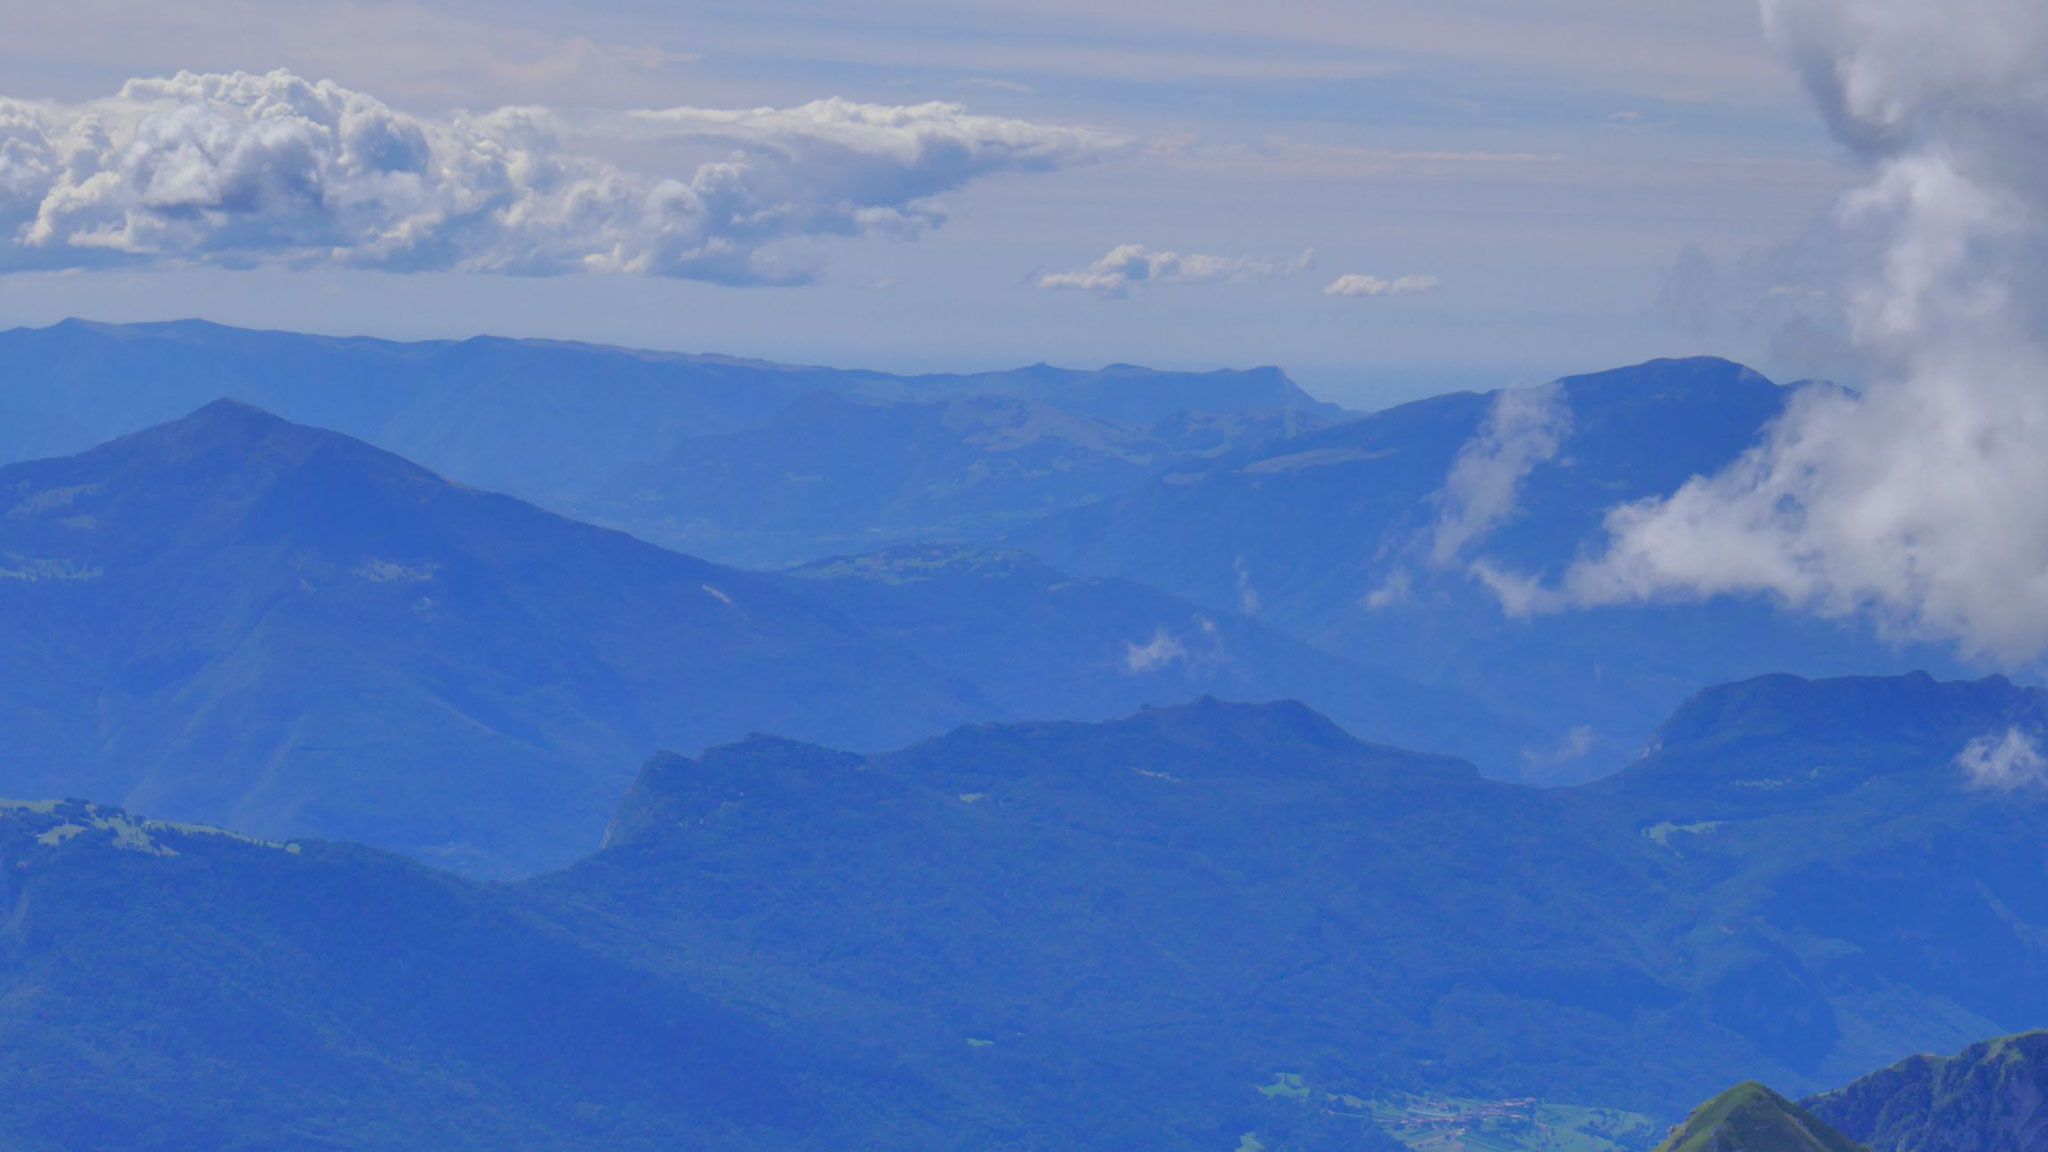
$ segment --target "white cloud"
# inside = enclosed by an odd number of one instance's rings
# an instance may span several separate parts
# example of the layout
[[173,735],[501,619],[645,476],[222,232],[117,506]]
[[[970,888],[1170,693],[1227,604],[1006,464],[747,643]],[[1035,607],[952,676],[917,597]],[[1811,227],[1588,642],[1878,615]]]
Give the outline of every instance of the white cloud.
[[1441,287],[1441,282],[1436,276],[1420,275],[1404,275],[1391,280],[1365,274],[1347,274],[1337,278],[1322,290],[1325,295],[1340,297],[1396,297],[1429,293]]
[[1972,740],[1957,757],[1957,765],[1962,768],[1971,787],[2008,792],[2030,787],[2048,787],[2048,758],[2044,758],[2035,738],[2016,725],[2002,734],[1990,733]]
[[1157,284],[1184,284],[1255,280],[1300,272],[1312,264],[1313,252],[1306,252],[1286,262],[1254,257],[1229,257],[1155,250],[1136,244],[1120,245],[1084,269],[1041,276],[1037,282],[1039,288],[1095,291],[1109,296],[1122,296],[1139,286]]
[[733,153],[675,178],[638,172],[569,149],[576,124],[542,108],[511,108],[434,120],[398,112],[365,94],[277,71],[130,81],[116,97],[73,106],[0,99],[0,268],[82,267],[171,261],[240,266],[272,263],[550,275],[582,271],[632,273],[738,283],[800,282],[814,273],[814,260],[789,244],[823,236],[915,236],[944,220],[932,198],[996,172],[1051,170],[1101,155],[1118,144],[1098,132],[972,115],[956,105],[877,106],[832,99],[793,108],[730,111],[684,108],[634,113],[583,129],[728,142]]
[[1127,673],[1136,675],[1158,670],[1190,659],[1184,644],[1161,626],[1155,632],[1151,639],[1143,644],[1127,644],[1124,665]]
[[1798,396],[1758,447],[1720,474],[1693,480],[1669,498],[1628,505],[1609,514],[1609,549],[1571,572],[1565,589],[1578,603],[1765,593],[1793,606],[1832,616],[1869,616],[1893,634],[1954,640],[1967,653],[2020,663],[2048,649],[2048,397],[2048,155],[2048,90],[2038,62],[2048,57],[2048,9],[2028,0],[1764,0],[1765,24],[1800,71],[1839,139],[1873,164],[1872,177],[1843,200],[1834,223],[1841,252],[1876,252],[1843,291],[1849,332],[1874,369],[1862,393],[1818,387]]
[[1487,418],[1477,434],[1462,447],[1436,499],[1441,509],[1431,539],[1430,562],[1439,568],[1452,564],[1474,544],[1515,516],[1521,483],[1537,466],[1554,458],[1573,422],[1562,384],[1554,382],[1532,388],[1503,390],[1496,394]]

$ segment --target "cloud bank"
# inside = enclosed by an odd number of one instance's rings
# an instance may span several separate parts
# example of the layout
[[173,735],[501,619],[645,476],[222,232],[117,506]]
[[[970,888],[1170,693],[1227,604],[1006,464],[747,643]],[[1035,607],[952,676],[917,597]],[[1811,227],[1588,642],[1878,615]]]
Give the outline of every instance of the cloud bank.
[[1163,284],[1193,284],[1267,279],[1277,275],[1290,275],[1308,268],[1314,256],[1310,251],[1286,261],[1249,257],[1224,257],[1149,249],[1141,244],[1120,245],[1084,269],[1043,275],[1036,282],[1041,289],[1091,291],[1114,297],[1124,296],[1140,286]]
[[[933,198],[995,173],[1048,171],[1098,157],[1119,144],[1100,133],[969,114],[957,105],[877,106],[832,99],[793,108],[734,111],[679,108],[578,123],[542,108],[511,108],[434,120],[397,111],[366,94],[280,71],[129,81],[116,97],[74,106],[0,99],[0,270],[94,267],[158,263],[331,265],[400,271],[451,270],[539,275],[609,271],[744,284],[802,282],[816,271],[800,243],[820,237],[920,235],[945,219]],[[637,172],[571,148],[578,131],[729,143],[731,155],[675,176]]]
[[1437,290],[1442,284],[1436,276],[1418,275],[1406,275],[1390,280],[1366,274],[1347,274],[1337,278],[1322,290],[1325,295],[1337,297],[1395,297],[1428,293]]
[[1578,604],[1762,593],[1794,607],[1831,616],[1869,618],[1894,635],[1952,640],[1967,654],[2009,662],[2032,660],[2048,648],[2048,324],[2048,93],[2048,9],[2027,0],[1763,0],[1765,26],[1799,71],[1837,137],[1871,164],[1871,178],[1841,202],[1835,224],[1843,252],[1875,254],[1843,290],[1850,336],[1875,369],[1862,392],[1817,387],[1797,396],[1760,445],[1719,475],[1696,479],[1670,497],[1618,508],[1608,518],[1608,549],[1570,572],[1563,594]]

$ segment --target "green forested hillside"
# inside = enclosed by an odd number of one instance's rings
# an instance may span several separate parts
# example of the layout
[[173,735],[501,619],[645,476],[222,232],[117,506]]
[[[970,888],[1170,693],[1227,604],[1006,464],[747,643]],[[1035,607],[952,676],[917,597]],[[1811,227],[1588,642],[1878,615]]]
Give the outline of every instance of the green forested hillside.
[[1659,1147],[1656,1152],[1867,1152],[1820,1119],[1761,1084],[1746,1081],[1701,1106]]

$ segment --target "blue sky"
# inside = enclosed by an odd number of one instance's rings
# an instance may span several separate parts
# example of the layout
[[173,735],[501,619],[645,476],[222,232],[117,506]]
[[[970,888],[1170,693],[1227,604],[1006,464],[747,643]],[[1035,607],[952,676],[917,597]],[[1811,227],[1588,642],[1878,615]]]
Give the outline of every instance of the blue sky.
[[[1689,329],[1663,309],[1669,271],[1690,245],[1728,268],[1754,263],[1811,229],[1858,174],[1761,34],[1756,8],[1742,0],[1337,2],[1080,4],[1068,0],[710,4],[641,2],[343,3],[330,0],[26,0],[0,55],[0,94],[39,109],[48,137],[140,77],[282,69],[336,86],[431,127],[508,105],[545,109],[567,127],[548,148],[600,162],[636,196],[668,177],[704,191],[706,167],[735,149],[753,156],[747,204],[786,221],[767,239],[692,225],[688,252],[644,235],[615,271],[580,272],[592,236],[555,237],[541,260],[525,234],[442,242],[441,256],[309,258],[303,230],[274,254],[277,231],[152,232],[107,260],[105,203],[0,275],[0,325],[201,315],[224,322],[394,336],[530,334],[899,369],[1132,361],[1184,368],[1279,363],[1320,394],[1365,407],[1445,388],[1517,383],[1664,354],[1721,351],[1783,375],[1816,370],[1739,328]],[[801,109],[831,97],[885,108],[957,103],[971,121],[945,120],[977,159],[957,166],[950,136],[914,159],[882,166],[836,114],[722,121],[724,109]],[[680,123],[627,114],[682,108]],[[1339,278],[1368,289],[1333,296]]]

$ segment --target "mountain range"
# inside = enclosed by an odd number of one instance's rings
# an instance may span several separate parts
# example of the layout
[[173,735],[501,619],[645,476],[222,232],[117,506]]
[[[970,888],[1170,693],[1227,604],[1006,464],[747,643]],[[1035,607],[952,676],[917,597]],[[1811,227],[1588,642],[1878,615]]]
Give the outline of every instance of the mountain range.
[[75,453],[228,396],[386,448],[467,484],[498,490],[721,561],[753,565],[785,563],[906,542],[941,533],[987,540],[1030,516],[1121,491],[1152,473],[1239,446],[1325,426],[1347,414],[1304,393],[1276,369],[1173,374],[1122,364],[1085,372],[1047,366],[965,375],[906,376],[548,341],[495,338],[407,343],[242,330],[196,321],[125,326],[69,321],[47,328],[0,331],[0,463]]
[[[1775,672],[1828,676],[1913,670],[1964,671],[1945,652],[1881,642],[1860,625],[1842,626],[1736,599],[1523,613],[1506,603],[1475,567],[1551,583],[1575,560],[1599,549],[1604,514],[1616,505],[1673,492],[1689,478],[1716,471],[1746,450],[1781,409],[1790,390],[1725,359],[1665,360],[1564,380],[1533,392],[1457,393],[1410,403],[1279,444],[1253,446],[1018,529],[1007,542],[1069,572],[1133,579],[1213,608],[1232,607],[1369,667],[1468,693],[1543,735],[1513,763],[1487,766],[1494,774],[1538,782],[1570,782],[1606,774],[1633,760],[1660,720],[1698,687]],[[1474,449],[1487,468],[1525,454],[1525,474],[1487,480],[1512,492],[1509,506],[1465,510],[1452,496],[1450,478]]]
[[[1659,752],[1610,783],[1547,791],[1488,781],[1463,762],[1358,742],[1302,705],[1200,702],[1099,724],[976,725],[884,755],[863,756],[770,737],[647,763],[612,818],[605,848],[567,869],[510,885],[469,882],[368,849],[301,841],[258,843],[71,803],[9,808],[0,1024],[45,1104],[14,1124],[111,1123],[120,1139],[173,1129],[220,1097],[250,1101],[233,1119],[248,1131],[315,1132],[345,1147],[457,1147],[392,1134],[416,1115],[489,1135],[493,1147],[633,1147],[684,1131],[715,1133],[737,1147],[1036,1147],[1146,1143],[1339,1149],[1386,1139],[1373,1107],[1400,1100],[1544,1101],[1609,1132],[1624,1113],[1671,1116],[1714,1084],[1754,1078],[1813,1092],[1902,1057],[2041,1022],[2047,802],[2038,790],[1989,790],[1959,764],[1957,740],[2043,720],[2043,693],[1994,680],[1961,685],[1914,678],[1817,683],[1779,677],[1706,691],[1665,727]],[[625,1026],[624,1052],[671,1051],[617,1072],[588,1046]],[[699,1082],[707,1068],[736,1071],[744,1085]]]
[[316,836],[368,841],[487,875],[520,874],[567,863],[593,846],[633,767],[653,748],[697,749],[763,730],[871,751],[967,722],[1060,715],[1091,719],[1213,691],[1256,697],[1303,695],[1381,737],[1502,756],[1518,734],[1475,701],[1355,667],[1256,623],[1115,580],[1073,580],[1033,562],[954,549],[853,558],[776,576],[716,565],[454,483],[358,440],[284,421],[237,402],[222,402],[75,457],[0,466],[0,716],[12,734],[0,794],[95,796],[170,818],[236,827],[265,837]]
[[1315,402],[1275,370],[1194,375],[1112,366],[918,378],[522,340],[398,344],[184,325],[71,324],[1,336],[0,484],[0,796],[0,835],[0,1143],[9,1147],[494,1149],[1182,1147],[1230,1152],[1642,1152],[1697,1099],[1738,1081],[1670,1134],[1687,1152],[2039,1152],[2044,1048],[2027,1029],[2048,1025],[2048,693],[1841,625],[1734,600],[1541,613],[1513,602],[1494,573],[1548,583],[1598,547],[1604,513],[1733,460],[1782,408],[1787,390],[1725,360],[1662,361],[1529,390],[1446,396],[1361,417]]
[[[1945,651],[1893,644],[1859,622],[1826,623],[1739,599],[1526,613],[1503,601],[1487,572],[1543,582],[1600,546],[1603,514],[1620,503],[1663,494],[1736,458],[1781,409],[1789,390],[1726,360],[1658,361],[1523,390],[1445,395],[1361,417],[1309,397],[1275,369],[1188,375],[1117,365],[1087,372],[1043,367],[974,375],[908,376],[495,337],[411,344],[245,331],[196,322],[110,326],[73,321],[0,333],[0,461],[74,452],[229,396],[388,449],[463,484],[496,490],[716,562],[785,568],[912,548],[1017,550],[1069,578],[1126,580],[1209,612],[1245,617],[1342,661],[1338,680],[1250,695],[1303,696],[1374,736],[1469,755],[1494,777],[1552,784],[1597,778],[1633,761],[1657,723],[1697,687],[1779,671],[1820,677],[1926,669],[1953,677],[1974,672]],[[1360,671],[1436,689],[1484,712],[1487,722],[1381,733],[1342,704]],[[1499,507],[1464,509],[1457,475],[1475,461],[1520,460]]]

